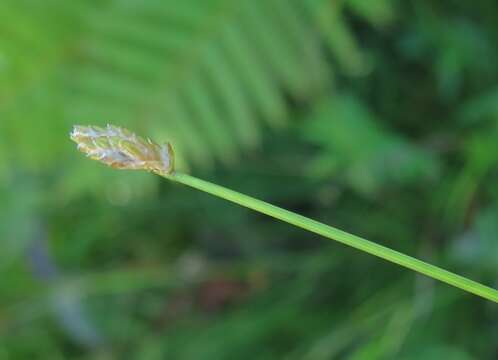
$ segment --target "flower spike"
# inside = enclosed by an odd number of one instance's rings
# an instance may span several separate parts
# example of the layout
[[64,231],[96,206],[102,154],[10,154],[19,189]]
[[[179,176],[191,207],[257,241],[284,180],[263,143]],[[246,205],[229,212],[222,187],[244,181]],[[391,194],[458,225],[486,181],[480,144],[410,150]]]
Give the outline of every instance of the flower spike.
[[156,143],[149,139],[144,139],[126,129],[108,124],[105,128],[94,126],[74,126],[70,136],[73,141],[77,143],[77,148],[91,159],[99,161],[113,168],[120,169],[146,170],[158,173],[171,174],[174,170],[174,155],[172,147],[169,143],[162,145]]

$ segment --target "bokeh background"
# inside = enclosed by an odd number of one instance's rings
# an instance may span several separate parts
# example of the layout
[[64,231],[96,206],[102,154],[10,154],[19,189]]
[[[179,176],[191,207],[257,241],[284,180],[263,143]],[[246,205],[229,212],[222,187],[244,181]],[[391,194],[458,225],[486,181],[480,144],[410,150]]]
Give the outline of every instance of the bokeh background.
[[466,1],[326,0],[1,0],[0,7],[0,359],[496,359],[498,355],[498,306],[388,263],[204,194],[145,173],[116,171],[85,159],[67,138],[72,124],[120,125],[161,142],[173,141],[181,168],[200,177],[271,202],[447,268],[493,287],[498,287],[498,3],[493,0]]

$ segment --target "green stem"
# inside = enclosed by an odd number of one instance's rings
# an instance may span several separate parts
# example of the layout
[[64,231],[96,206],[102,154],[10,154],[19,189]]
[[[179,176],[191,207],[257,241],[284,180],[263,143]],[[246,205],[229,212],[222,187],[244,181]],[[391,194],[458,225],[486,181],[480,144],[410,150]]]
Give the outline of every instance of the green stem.
[[498,304],[498,291],[494,289],[412,257],[378,244],[327,225],[240,193],[206,181],[181,173],[159,174],[166,178],[211,194],[259,212],[344,244],[389,261],[446,283],[494,302]]

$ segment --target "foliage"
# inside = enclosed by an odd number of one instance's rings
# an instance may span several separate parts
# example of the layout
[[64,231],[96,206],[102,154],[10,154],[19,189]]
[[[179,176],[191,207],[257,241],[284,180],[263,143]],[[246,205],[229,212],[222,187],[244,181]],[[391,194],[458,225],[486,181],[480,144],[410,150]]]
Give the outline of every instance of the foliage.
[[497,288],[496,238],[498,157],[498,66],[497,2],[322,0],[143,0],[65,1],[3,0],[0,4],[0,289],[0,358],[169,358],[178,359],[287,358],[292,359],[467,358],[492,359],[497,355],[497,307],[335,244],[317,241],[314,237],[181,187],[160,183],[147,174],[119,173],[80,159],[67,137],[73,123],[115,123],[176,145],[184,166],[209,179],[441,265]]

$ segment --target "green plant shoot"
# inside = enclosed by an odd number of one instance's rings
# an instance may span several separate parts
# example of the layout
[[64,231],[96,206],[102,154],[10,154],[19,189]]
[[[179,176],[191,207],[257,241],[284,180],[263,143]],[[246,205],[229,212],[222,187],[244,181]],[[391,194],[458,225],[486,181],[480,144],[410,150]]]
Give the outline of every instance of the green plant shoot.
[[160,146],[149,139],[145,140],[125,129],[109,125],[104,128],[93,126],[75,126],[71,134],[71,139],[78,144],[78,149],[91,158],[102,162],[111,167],[121,169],[139,169],[151,171],[165,178],[194,188],[240,205],[341,243],[386,260],[425,275],[486,299],[498,303],[498,290],[479,283],[423,261],[341,230],[246,195],[174,170],[174,152],[169,144]]

